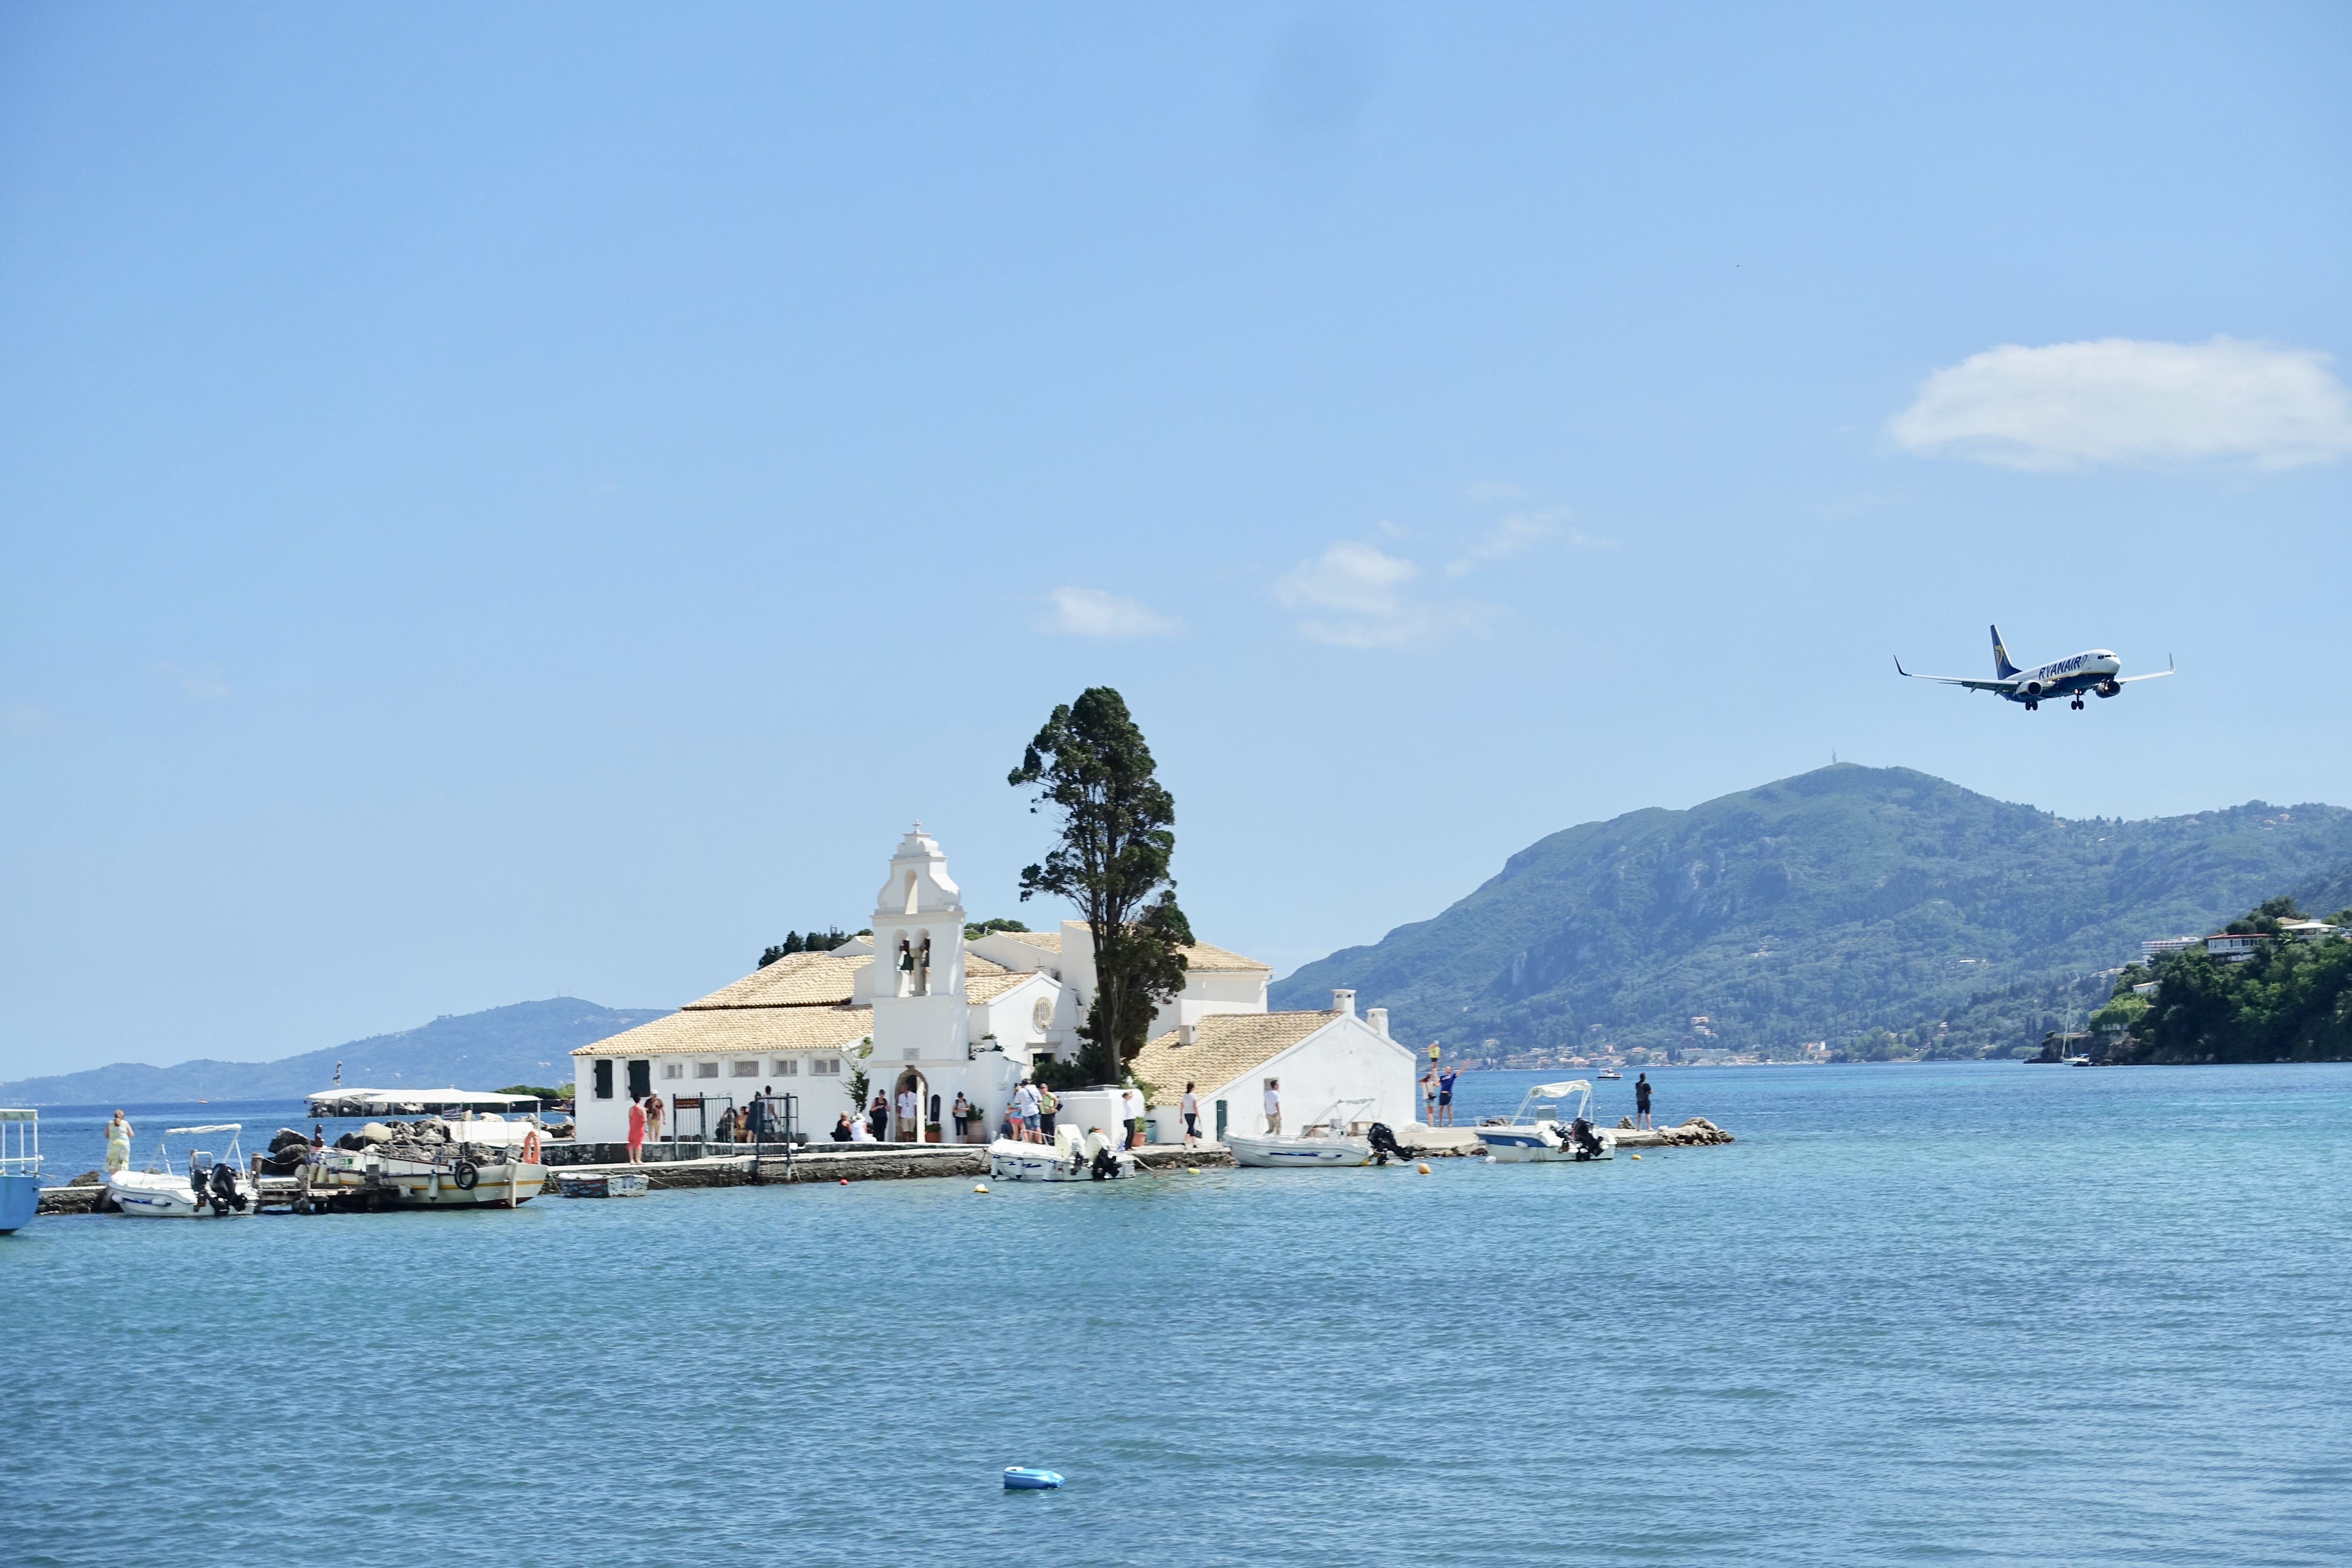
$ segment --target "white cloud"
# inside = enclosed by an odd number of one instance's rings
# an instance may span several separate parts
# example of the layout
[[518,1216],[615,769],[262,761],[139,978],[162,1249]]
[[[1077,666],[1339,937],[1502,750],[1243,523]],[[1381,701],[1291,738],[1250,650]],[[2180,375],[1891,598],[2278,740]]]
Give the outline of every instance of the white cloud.
[[1513,513],[1506,516],[1462,557],[1445,565],[1447,574],[1459,576],[1482,564],[1521,553],[1544,539],[1562,531],[1560,520],[1570,515],[1566,509],[1553,509],[1543,511]]
[[1052,591],[1053,612],[1042,625],[1042,629],[1086,637],[1121,638],[1173,633],[1182,627],[1175,617],[1164,616],[1138,601],[1095,589],[1067,586]]
[[2029,469],[2063,470],[2102,465],[2160,467],[2203,461],[2242,462],[2265,470],[2328,461],[2352,451],[2352,395],[2331,371],[2329,355],[2217,337],[2206,344],[2186,344],[2113,339],[2039,347],[1999,346],[1933,374],[1912,405],[1889,422],[1893,438],[1907,451]]
[[1421,574],[1421,567],[1367,544],[1344,541],[1292,570],[1276,584],[1276,599],[1291,607],[1324,613],[1298,622],[1298,630],[1310,638],[1344,647],[1367,648],[1438,646],[1460,632],[1484,630],[1499,612],[1493,606],[1465,602],[1433,605],[1408,598],[1405,586]]

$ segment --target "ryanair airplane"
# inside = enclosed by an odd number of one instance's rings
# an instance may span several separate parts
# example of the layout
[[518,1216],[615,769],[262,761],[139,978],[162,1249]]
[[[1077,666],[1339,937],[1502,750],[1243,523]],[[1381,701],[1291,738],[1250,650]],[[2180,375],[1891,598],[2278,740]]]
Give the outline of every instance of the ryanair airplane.
[[1960,685],[1970,689],[1995,691],[2010,701],[2021,703],[2029,711],[2037,710],[2041,700],[2064,696],[2075,710],[2084,708],[2084,692],[2093,692],[2104,699],[2120,695],[2123,686],[2134,681],[2164,677],[2175,672],[2169,658],[2168,670],[2129,677],[2120,675],[2120,661],[2111,650],[2095,649],[2031,669],[2021,669],[2011,661],[1997,626],[1990,627],[1996,675],[1992,679],[1921,676],[1904,668],[1896,657],[1897,671],[1906,677]]

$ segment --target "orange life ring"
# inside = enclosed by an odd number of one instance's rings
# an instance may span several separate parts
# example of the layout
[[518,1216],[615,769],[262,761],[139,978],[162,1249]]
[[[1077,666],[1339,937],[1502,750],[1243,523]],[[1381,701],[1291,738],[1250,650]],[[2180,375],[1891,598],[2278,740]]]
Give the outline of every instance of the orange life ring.
[[531,1164],[539,1163],[540,1152],[539,1133],[536,1130],[527,1131],[521,1148],[522,1163]]

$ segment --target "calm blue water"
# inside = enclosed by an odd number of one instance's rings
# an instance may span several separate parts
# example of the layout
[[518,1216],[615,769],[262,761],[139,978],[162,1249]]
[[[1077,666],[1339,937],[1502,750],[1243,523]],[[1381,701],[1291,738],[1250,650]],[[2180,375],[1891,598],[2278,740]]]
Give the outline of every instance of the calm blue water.
[[[0,1378],[0,1561],[14,1565],[262,1563],[2323,1563],[2352,1559],[2351,1067],[2088,1070],[1994,1065],[1670,1071],[1659,1077],[1662,1116],[1708,1115],[1742,1142],[1595,1167],[1437,1163],[1434,1172],[1224,1173],[978,1194],[956,1180],[678,1194],[606,1204],[544,1200],[514,1214],[259,1218],[223,1224],[48,1218],[0,1243],[0,1310],[14,1331]],[[1465,1113],[1512,1103],[1534,1074],[1465,1078]],[[1063,1469],[1064,1493],[1003,1494],[995,1473],[1009,1462]],[[1630,1107],[1630,1079],[1600,1107],[1610,1121]]]

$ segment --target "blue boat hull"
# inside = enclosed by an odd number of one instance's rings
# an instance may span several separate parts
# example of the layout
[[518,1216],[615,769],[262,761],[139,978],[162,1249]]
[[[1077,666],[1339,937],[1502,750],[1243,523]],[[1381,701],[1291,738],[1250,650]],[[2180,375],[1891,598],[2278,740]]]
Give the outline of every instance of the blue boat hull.
[[0,1174],[0,1235],[13,1232],[30,1221],[37,1213],[40,1186],[39,1178],[31,1175]]
[[1055,1489],[1062,1486],[1064,1479],[1059,1473],[1048,1470],[1014,1467],[1006,1468],[1003,1475],[1003,1487],[1008,1489]]

